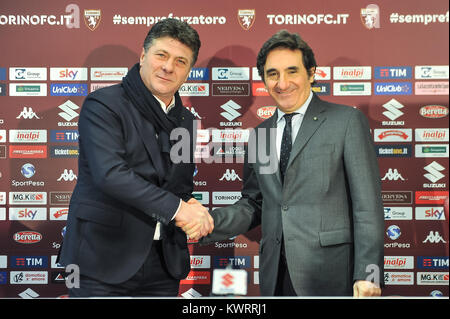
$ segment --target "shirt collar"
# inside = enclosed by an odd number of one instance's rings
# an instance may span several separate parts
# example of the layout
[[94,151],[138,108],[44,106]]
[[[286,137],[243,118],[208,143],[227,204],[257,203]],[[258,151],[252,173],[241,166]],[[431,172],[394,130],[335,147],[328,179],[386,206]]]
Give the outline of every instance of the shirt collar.
[[[304,116],[311,101],[313,96],[312,89],[306,101],[305,102],[295,113],[298,113]],[[277,119],[277,123],[281,120],[286,113],[285,113],[278,108],[277,109],[278,114],[277,112],[278,117]]]
[[173,96],[171,101],[167,107],[166,106],[164,102],[154,95],[155,98],[159,103],[161,107],[166,114],[175,106],[175,99]]

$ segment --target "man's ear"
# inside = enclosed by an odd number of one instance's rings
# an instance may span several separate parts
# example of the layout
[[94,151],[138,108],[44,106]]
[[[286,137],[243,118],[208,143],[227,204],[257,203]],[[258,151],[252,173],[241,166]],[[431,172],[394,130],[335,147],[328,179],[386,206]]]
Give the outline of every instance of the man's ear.
[[141,67],[145,58],[146,52],[144,48],[143,47],[140,57],[140,65]]
[[308,72],[309,78],[309,82],[312,83],[315,81],[315,77],[316,67],[313,67],[309,69]]

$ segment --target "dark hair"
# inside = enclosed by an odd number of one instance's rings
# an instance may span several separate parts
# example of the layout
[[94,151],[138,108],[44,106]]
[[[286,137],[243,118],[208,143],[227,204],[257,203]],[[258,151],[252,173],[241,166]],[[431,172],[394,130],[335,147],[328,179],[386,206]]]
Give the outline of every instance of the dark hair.
[[258,72],[263,81],[265,82],[264,75],[264,67],[266,62],[267,56],[269,52],[276,48],[285,48],[293,50],[298,50],[302,51],[303,60],[303,64],[307,71],[310,76],[315,75],[310,73],[310,69],[317,66],[313,51],[305,41],[296,33],[290,33],[286,30],[280,30],[265,42],[261,48],[258,54],[257,59],[257,66]]
[[167,18],[158,22],[151,28],[146,37],[144,41],[143,46],[146,53],[152,45],[154,40],[159,38],[168,36],[177,40],[189,47],[193,53],[193,58],[192,65],[194,65],[197,60],[198,54],[201,44],[197,31],[188,24],[177,19],[171,18]]

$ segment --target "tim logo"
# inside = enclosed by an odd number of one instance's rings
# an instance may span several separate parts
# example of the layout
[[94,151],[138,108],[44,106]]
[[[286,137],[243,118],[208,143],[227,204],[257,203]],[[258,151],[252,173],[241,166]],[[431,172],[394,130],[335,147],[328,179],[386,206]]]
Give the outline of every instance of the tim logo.
[[375,79],[411,79],[412,77],[412,68],[410,67],[375,67],[374,69],[374,73]]
[[189,74],[189,76],[187,80],[209,80],[209,75],[208,68],[192,68]]
[[48,266],[48,257],[42,256],[11,256],[11,267],[14,268],[47,268]]
[[229,267],[236,269],[249,268],[250,266],[250,257],[248,256],[235,256],[233,257],[215,257],[214,268],[221,268],[221,269]]

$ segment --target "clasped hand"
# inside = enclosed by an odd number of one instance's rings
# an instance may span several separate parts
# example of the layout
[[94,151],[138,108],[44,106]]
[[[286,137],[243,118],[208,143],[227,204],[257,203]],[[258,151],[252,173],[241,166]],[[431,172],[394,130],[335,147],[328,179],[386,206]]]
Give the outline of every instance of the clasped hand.
[[183,229],[183,230],[187,235],[190,239],[197,240],[209,234],[213,231],[214,225],[213,219],[206,208],[202,205],[196,199],[192,198],[187,202],[182,201],[180,209],[175,218],[175,225]]

